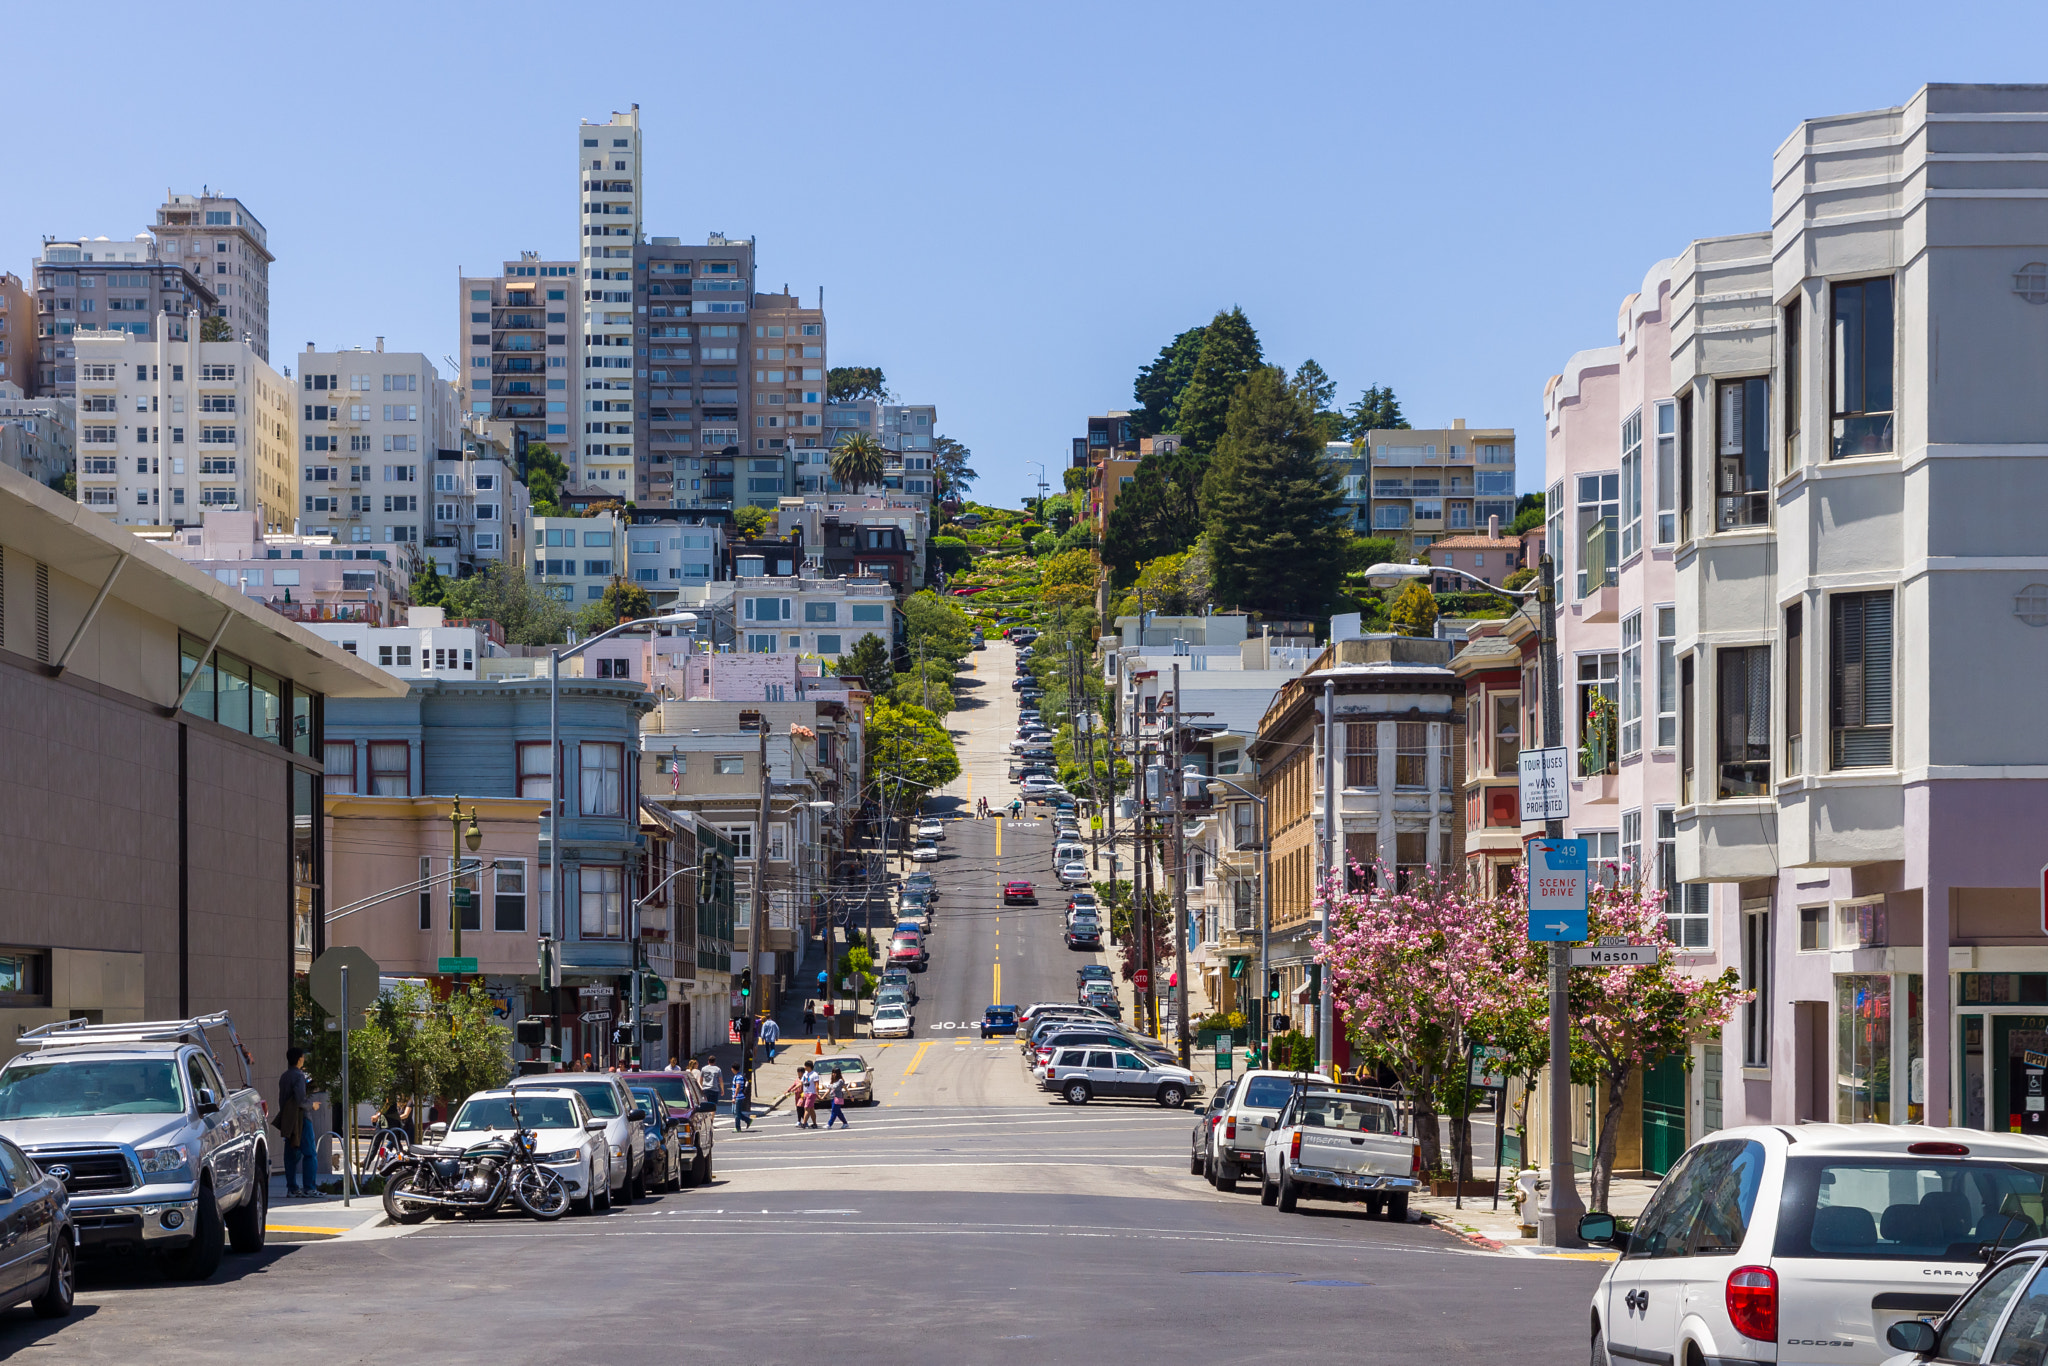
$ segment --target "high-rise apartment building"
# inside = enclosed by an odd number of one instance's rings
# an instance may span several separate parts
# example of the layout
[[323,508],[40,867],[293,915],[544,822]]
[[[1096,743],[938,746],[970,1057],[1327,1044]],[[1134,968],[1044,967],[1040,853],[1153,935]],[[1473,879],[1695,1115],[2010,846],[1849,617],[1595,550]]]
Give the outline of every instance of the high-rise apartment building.
[[300,355],[298,380],[300,493],[298,515],[305,535],[332,534],[337,544],[423,547],[436,537],[434,484],[439,452],[460,460],[460,425],[455,392],[424,353],[386,352],[379,338],[374,349],[314,350],[311,345]]
[[153,226],[159,259],[180,264],[202,278],[218,299],[210,314],[227,320],[236,338],[246,338],[259,359],[269,360],[268,273],[272,260],[264,227],[239,199],[215,195],[203,188],[199,196],[171,194],[159,208]]
[[187,320],[182,337],[149,339],[124,332],[75,333],[79,501],[125,525],[190,525],[212,509],[260,512],[266,530],[290,530],[298,513],[299,471],[295,458],[299,424],[292,382],[277,373],[244,341],[200,342],[197,314]]
[[0,382],[16,385],[26,394],[34,389],[33,363],[36,323],[34,300],[18,275],[0,270]]
[[1365,433],[1371,480],[1371,535],[1393,537],[1405,550],[1422,551],[1440,536],[1468,534],[1497,515],[1505,527],[1513,522],[1515,502],[1515,439],[1513,429],[1468,429],[1461,418],[1445,429],[1380,429]]
[[159,258],[156,242],[147,233],[128,239],[94,238],[46,239],[34,271],[38,330],[34,383],[23,387],[40,396],[72,397],[74,390],[75,339],[81,335],[112,333],[144,339],[197,340],[199,324],[187,322],[190,315],[213,316],[218,308],[217,295],[193,267]]
[[711,234],[704,245],[684,245],[678,238],[658,237],[635,250],[635,392],[632,410],[622,416],[610,391],[586,395],[586,443],[618,445],[622,434],[631,436],[634,500],[648,507],[731,507],[734,495],[734,462],[741,454],[742,414],[748,411],[752,375],[745,363],[750,294],[754,271],[754,241]]
[[504,261],[500,275],[459,278],[460,339],[458,388],[464,416],[500,423],[514,444],[545,443],[575,471],[578,445],[573,404],[578,404],[581,347],[570,336],[580,311],[581,266],[573,260],[542,260],[537,252],[522,252],[516,260]]
[[636,307],[635,250],[642,240],[641,146],[637,104],[624,113],[614,112],[606,123],[580,122],[578,132],[579,221],[583,278],[578,314],[586,433],[579,449],[568,462],[572,487],[613,491],[625,499],[634,487],[633,403],[635,384]]
[[752,388],[750,444],[745,450],[744,472],[735,471],[734,502],[774,509],[781,497],[794,492],[797,460],[811,461],[826,449],[823,426],[826,392],[827,341],[823,306],[807,307],[787,291],[777,294],[754,293],[750,320]]

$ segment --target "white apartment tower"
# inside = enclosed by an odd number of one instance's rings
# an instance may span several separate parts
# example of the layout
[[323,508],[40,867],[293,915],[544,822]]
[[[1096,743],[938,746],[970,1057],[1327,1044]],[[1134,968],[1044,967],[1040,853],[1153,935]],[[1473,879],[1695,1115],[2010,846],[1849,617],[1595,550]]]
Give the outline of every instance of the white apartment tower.
[[247,338],[258,359],[269,361],[268,270],[275,257],[268,249],[266,229],[238,198],[214,195],[204,187],[200,196],[168,194],[149,230],[155,234],[160,259],[191,269],[219,299],[212,312],[228,321],[236,338]]
[[642,239],[641,136],[637,103],[624,113],[614,112],[606,123],[580,122],[578,132],[579,221],[583,275],[580,311],[583,389],[581,446],[571,446],[568,461],[572,483],[580,488],[614,491],[625,497],[633,489],[634,453],[635,304],[634,249]]
[[296,512],[299,473],[293,456],[299,429],[291,381],[278,374],[244,341],[200,342],[194,316],[179,340],[107,331],[76,335],[76,392],[79,502],[125,525],[198,525],[207,510],[260,511],[265,530],[289,530]]
[[373,349],[315,350],[311,343],[299,357],[298,381],[300,493],[297,515],[304,535],[332,534],[337,544],[421,547],[435,538],[433,484],[439,451],[460,452],[460,419],[456,394],[424,353],[385,351],[381,337]]

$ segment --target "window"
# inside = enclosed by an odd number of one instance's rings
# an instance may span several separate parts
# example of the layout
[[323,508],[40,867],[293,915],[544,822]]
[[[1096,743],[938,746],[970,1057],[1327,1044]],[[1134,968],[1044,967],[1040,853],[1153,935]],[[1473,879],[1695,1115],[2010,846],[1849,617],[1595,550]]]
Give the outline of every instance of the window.
[[735,848],[735,859],[741,861],[751,861],[753,857],[753,825],[719,826],[719,832],[732,842]]
[[1503,777],[1518,774],[1520,746],[1520,697],[1514,693],[1494,692],[1490,696],[1493,713],[1491,737],[1493,749],[1493,774]]
[[1782,425],[1783,434],[1782,445],[1783,471],[1788,473],[1800,463],[1801,414],[1800,409],[1802,390],[1800,368],[1803,361],[1800,336],[1801,318],[1800,300],[1796,297],[1783,306],[1781,327]]
[[1642,491],[1642,414],[1639,408],[1621,425],[1621,470],[1620,474],[1621,518],[1620,559],[1625,561],[1631,558],[1641,549]]
[[520,742],[517,747],[519,794],[522,798],[546,800],[550,797],[552,767],[549,761],[549,746],[546,741],[534,742]]
[[1768,432],[1768,380],[1759,377],[1717,383],[1716,390],[1716,464],[1717,530],[1767,525],[1769,469]]
[[1831,341],[1831,390],[1832,434],[1831,459],[1890,453],[1893,449],[1893,387],[1894,311],[1892,278],[1837,283],[1833,287],[1833,329]]
[[836,613],[837,603],[830,601],[806,602],[804,606],[804,621],[809,622],[835,623],[837,619]]
[[601,679],[628,679],[632,677],[630,660],[623,658],[599,658],[597,662],[597,677]]
[[460,866],[451,882],[451,905],[455,904],[452,890],[459,889],[467,894],[467,905],[460,913],[461,928],[466,931],[481,931],[481,920],[482,914],[480,900],[481,861],[473,858],[462,858]]
[[1622,826],[1620,834],[1620,858],[1625,874],[1625,881],[1630,884],[1646,884],[1645,869],[1642,859],[1642,812],[1638,810],[1629,810],[1622,813]]
[[714,773],[723,776],[744,775],[745,761],[742,756],[717,756],[714,761]]
[[325,773],[323,792],[348,794],[356,792],[356,747],[353,742],[326,742],[323,751]]
[[583,939],[617,939],[623,937],[623,870],[618,867],[598,867],[584,866],[578,869],[579,911],[579,937]]
[[1693,401],[1691,392],[1680,395],[1677,406],[1678,467],[1676,481],[1679,509],[1678,520],[1679,524],[1678,535],[1680,540],[1690,540],[1692,536],[1691,516],[1693,501]]
[[580,782],[580,812],[587,816],[620,816],[623,810],[623,746],[619,744],[583,742],[579,746]]
[[1618,866],[1620,862],[1619,832],[1610,830],[1604,831],[1579,829],[1574,833],[1587,842],[1589,879],[1611,889],[1618,884]]
[[1744,1067],[1767,1068],[1770,1062],[1771,980],[1772,963],[1769,902],[1760,903],[1744,902],[1741,913],[1740,963],[1743,988],[1755,994],[1742,1008]]
[[523,932],[526,927],[526,860],[499,858],[494,869],[494,930],[502,932]]
[[1577,550],[1580,559],[1577,574],[1578,597],[1583,598],[1599,587],[1617,582],[1619,515],[1619,475],[1611,473],[1577,476]]
[[1619,691],[1620,717],[1620,754],[1624,756],[1634,755],[1641,750],[1642,678],[1642,615],[1638,611],[1622,619]]
[[1246,850],[1256,848],[1258,840],[1255,822],[1256,810],[1251,802],[1238,802],[1231,805],[1233,849]]
[[817,653],[823,656],[836,656],[843,653],[842,640],[841,635],[820,633],[817,637]]
[[1680,691],[1680,713],[1679,717],[1681,801],[1689,804],[1693,801],[1695,765],[1695,658],[1689,653],[1679,661]]
[[1823,905],[1800,907],[1799,950],[1803,952],[1818,952],[1827,951],[1831,948],[1830,923],[1830,907]]
[[1770,753],[1768,740],[1770,656],[1769,646],[1721,648],[1716,655],[1718,798],[1726,799],[1769,794]]
[[419,860],[419,880],[422,885],[418,892],[418,927],[422,930],[431,930],[433,926],[432,916],[433,898],[433,888],[429,884],[434,875],[432,858],[422,856]]
[[1785,738],[1783,775],[1789,777],[1799,774],[1803,768],[1802,740],[1803,736],[1804,680],[1803,605],[1794,603],[1784,610],[1784,669],[1785,681],[1784,728]]
[[405,741],[389,742],[373,741],[368,745],[371,783],[370,794],[381,796],[409,796],[410,792],[409,744]]
[[1347,788],[1376,789],[1378,785],[1378,724],[1374,722],[1346,723],[1346,766],[1344,784]]
[[1893,601],[1889,591],[1835,595],[1831,600],[1830,669],[1830,765],[1837,769],[1890,766],[1892,762],[1892,711]]
[[1429,723],[1411,722],[1397,722],[1396,727],[1396,755],[1395,784],[1398,789],[1422,789],[1427,787],[1428,741]]
[[1578,656],[1577,712],[1580,750],[1580,776],[1594,776],[1613,772],[1616,765],[1616,723],[1619,657],[1615,652]]

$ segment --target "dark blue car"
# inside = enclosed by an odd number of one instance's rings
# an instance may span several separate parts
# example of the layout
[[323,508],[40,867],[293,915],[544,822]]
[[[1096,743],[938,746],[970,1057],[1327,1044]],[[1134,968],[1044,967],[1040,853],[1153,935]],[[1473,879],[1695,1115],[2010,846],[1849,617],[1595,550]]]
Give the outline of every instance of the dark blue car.
[[1007,1034],[1014,1037],[1018,1031],[1017,1007],[999,1004],[986,1007],[981,1027],[981,1037],[985,1039],[1001,1034]]

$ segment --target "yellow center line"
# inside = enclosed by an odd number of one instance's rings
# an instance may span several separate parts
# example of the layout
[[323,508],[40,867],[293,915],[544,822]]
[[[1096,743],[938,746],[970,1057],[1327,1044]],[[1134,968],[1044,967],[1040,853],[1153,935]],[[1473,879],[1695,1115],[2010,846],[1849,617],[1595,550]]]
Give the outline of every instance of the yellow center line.
[[336,1236],[349,1232],[349,1229],[323,1226],[290,1225],[266,1222],[265,1227],[267,1232],[314,1234]]
[[916,1071],[926,1051],[934,1044],[937,1040],[925,1040],[920,1043],[913,1058],[903,1074],[906,1079]]

